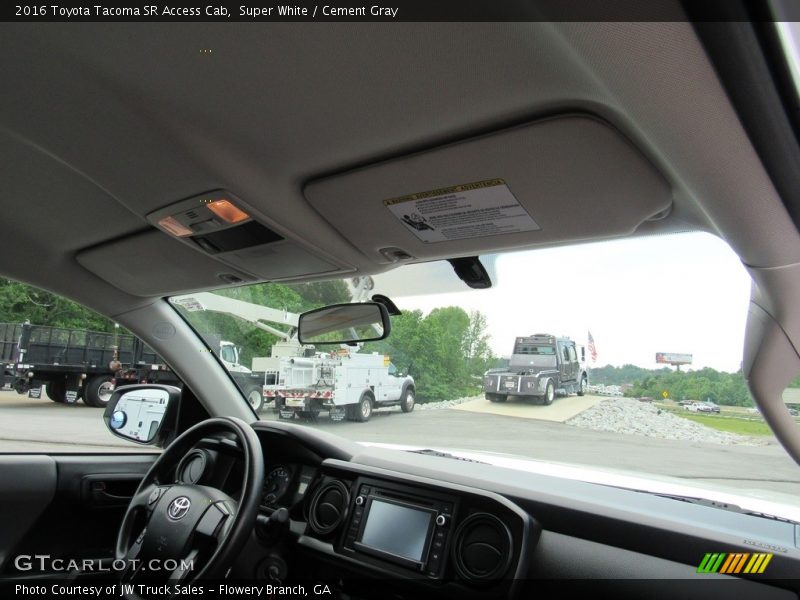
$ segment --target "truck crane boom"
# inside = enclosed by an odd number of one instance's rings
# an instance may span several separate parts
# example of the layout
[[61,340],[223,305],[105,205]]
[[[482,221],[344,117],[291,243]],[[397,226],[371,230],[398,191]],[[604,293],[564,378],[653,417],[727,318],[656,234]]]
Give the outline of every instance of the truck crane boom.
[[[201,292],[193,294],[174,297],[170,301],[179,305],[190,312],[209,311],[230,315],[241,319],[286,341],[290,341],[296,338],[299,315],[292,313],[208,292]],[[265,321],[270,323],[287,325],[291,328],[288,332],[267,324]]]

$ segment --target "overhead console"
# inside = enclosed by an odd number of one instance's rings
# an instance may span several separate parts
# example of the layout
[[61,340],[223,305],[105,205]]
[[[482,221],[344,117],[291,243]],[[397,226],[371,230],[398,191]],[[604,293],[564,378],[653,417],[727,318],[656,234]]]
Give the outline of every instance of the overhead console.
[[298,542],[308,551],[320,554],[338,568],[352,568],[365,578],[407,580],[446,595],[461,596],[479,592],[483,596],[509,597],[515,593],[517,581],[525,577],[526,559],[538,540],[540,527],[528,514],[501,496],[480,490],[461,486],[445,486],[429,480],[335,460],[323,462],[321,480],[307,498],[308,532]]
[[481,254],[505,249],[620,236],[634,232],[642,223],[668,218],[672,204],[672,190],[667,181],[627,138],[606,122],[588,115],[572,114],[542,120],[387,161],[310,182],[303,190],[308,201],[328,222],[372,260],[383,264]]
[[[165,295],[193,289],[262,280],[278,281],[295,279],[299,277],[333,276],[350,272],[352,268],[336,261],[279,231],[276,226],[256,217],[254,209],[228,191],[217,190],[177,202],[147,215],[147,221],[160,231],[153,230],[107,243],[79,253],[77,259],[84,267],[123,290],[136,295]],[[156,262],[160,265],[157,271],[149,267]]]

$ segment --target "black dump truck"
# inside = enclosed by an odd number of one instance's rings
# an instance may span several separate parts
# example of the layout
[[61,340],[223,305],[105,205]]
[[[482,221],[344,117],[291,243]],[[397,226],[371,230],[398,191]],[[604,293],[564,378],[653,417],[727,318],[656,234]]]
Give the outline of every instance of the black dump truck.
[[[37,398],[43,384],[48,398],[57,403],[74,403],[81,399],[89,406],[104,407],[117,386],[139,383],[158,383],[181,386],[182,382],[155,351],[138,338],[131,334],[99,332],[82,329],[69,329],[26,324],[0,322],[0,362],[3,368],[0,389],[15,389],[19,394],[29,393]],[[263,408],[263,386],[268,375],[245,368],[239,364],[239,349],[229,341],[208,340],[256,412]]]
[[0,323],[0,358],[3,368],[2,389],[13,389],[22,394],[32,391],[30,395],[36,395],[43,384],[48,398],[57,403],[73,403],[80,399],[89,406],[102,407],[106,405],[115,387],[126,384],[147,382],[180,385],[179,379],[166,365],[159,355],[138,338],[130,334],[98,332],[81,329],[69,329],[16,323]]
[[517,337],[508,367],[488,370],[484,376],[484,387],[485,397],[492,402],[504,402],[510,397],[541,400],[548,405],[552,403],[557,393],[565,395],[576,392],[579,396],[584,395],[589,380],[585,363],[585,348],[568,338],[561,338],[548,334],[536,334],[528,337]]

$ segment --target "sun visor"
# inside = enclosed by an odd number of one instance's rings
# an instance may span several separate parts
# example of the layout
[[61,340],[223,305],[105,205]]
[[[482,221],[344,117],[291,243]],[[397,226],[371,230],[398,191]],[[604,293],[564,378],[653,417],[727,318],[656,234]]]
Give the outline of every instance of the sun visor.
[[[295,278],[300,274],[312,275],[341,272],[340,268],[314,255],[295,244],[285,240],[228,253],[224,262],[196,250],[155,230],[113,241],[79,253],[75,259],[86,269],[125,292],[139,296],[164,296],[261,280],[287,280]],[[236,268],[231,263],[237,263],[249,268]]]
[[506,249],[621,236],[633,233],[643,222],[668,216],[672,203],[670,186],[648,160],[618,130],[591,116],[572,115],[544,120],[310,182],[303,191],[310,204],[345,237],[379,263],[387,263],[480,254]]
[[101,278],[127,293],[138,296],[168,295],[203,288],[220,287],[228,283],[241,283],[253,278],[206,257],[157,231],[153,230],[117,240],[81,252],[75,257],[79,264]]

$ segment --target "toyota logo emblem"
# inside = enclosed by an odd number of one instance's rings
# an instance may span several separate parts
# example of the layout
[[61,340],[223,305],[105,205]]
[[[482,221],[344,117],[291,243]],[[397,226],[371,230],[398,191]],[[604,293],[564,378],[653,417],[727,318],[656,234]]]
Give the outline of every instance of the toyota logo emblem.
[[185,496],[181,496],[174,499],[170,504],[168,510],[168,515],[171,520],[179,520],[187,514],[191,505],[191,502],[189,498]]

